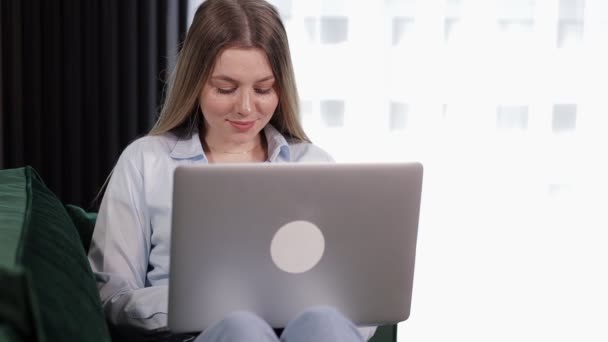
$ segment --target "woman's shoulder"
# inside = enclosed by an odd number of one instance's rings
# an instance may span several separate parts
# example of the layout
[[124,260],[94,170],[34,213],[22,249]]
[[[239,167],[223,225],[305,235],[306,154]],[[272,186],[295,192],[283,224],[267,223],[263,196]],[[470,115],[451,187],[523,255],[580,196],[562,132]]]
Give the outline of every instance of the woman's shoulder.
[[138,138],[131,142],[122,152],[118,161],[118,164],[122,164],[127,163],[141,170],[144,166],[146,164],[154,160],[162,160],[170,154],[178,139],[173,133],[165,133],[160,135],[146,135]]
[[[112,178],[121,179],[127,182],[144,182],[152,182],[156,185],[159,179],[164,179],[171,178],[174,165],[171,161],[170,154],[176,144],[179,140],[175,135],[168,133],[161,135],[148,135],[137,138],[125,147],[118,159],[112,171]],[[127,189],[114,188],[114,191],[131,191]]]
[[291,161],[298,162],[334,162],[333,157],[326,151],[322,148],[310,142],[289,139],[288,142],[290,150],[291,157]]
[[133,141],[124,149],[123,154],[132,157],[140,155],[150,154],[149,153],[162,155],[163,154],[169,154],[179,139],[172,133],[165,133],[160,135],[147,135],[140,137]]

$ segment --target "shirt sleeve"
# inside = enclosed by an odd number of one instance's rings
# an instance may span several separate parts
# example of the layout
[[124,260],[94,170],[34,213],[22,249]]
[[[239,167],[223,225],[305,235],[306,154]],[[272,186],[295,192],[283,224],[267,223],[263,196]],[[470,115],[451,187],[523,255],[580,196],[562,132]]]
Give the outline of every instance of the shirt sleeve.
[[358,329],[364,340],[366,341],[368,340],[375,334],[377,327],[373,326],[369,326],[367,327],[358,327]]
[[97,284],[105,314],[111,323],[120,326],[126,325],[147,330],[165,330],[167,324],[168,286],[146,287],[146,277],[151,245],[151,225],[145,198],[143,175],[141,169],[141,153],[137,153],[137,149],[131,146],[122,153],[113,171],[99,211],[88,256]]

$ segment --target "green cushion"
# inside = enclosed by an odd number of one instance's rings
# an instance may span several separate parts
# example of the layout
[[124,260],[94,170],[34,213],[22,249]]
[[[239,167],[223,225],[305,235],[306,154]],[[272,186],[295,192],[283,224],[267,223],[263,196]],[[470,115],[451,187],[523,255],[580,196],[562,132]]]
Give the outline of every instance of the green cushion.
[[97,217],[97,213],[93,212],[87,212],[80,207],[73,205],[69,204],[65,206],[65,207],[73,222],[79,234],[81,241],[82,245],[85,249],[85,253],[88,253],[95,225],[95,222]]
[[0,321],[0,341],[3,342],[19,342],[24,341],[24,340],[8,323]]
[[96,286],[79,234],[62,204],[57,198],[44,184],[31,167],[16,169],[0,170],[0,270],[0,282],[3,294],[14,293],[14,296],[0,296],[0,306],[8,310],[0,310],[0,322],[9,322],[11,326],[0,329],[3,334],[29,334],[39,341],[110,341]]
[[34,310],[35,306],[35,297],[31,288],[27,273],[21,267],[14,267],[11,269],[4,267],[0,267],[0,341],[23,341],[28,340],[39,341],[44,340],[39,335],[41,320],[37,310]]

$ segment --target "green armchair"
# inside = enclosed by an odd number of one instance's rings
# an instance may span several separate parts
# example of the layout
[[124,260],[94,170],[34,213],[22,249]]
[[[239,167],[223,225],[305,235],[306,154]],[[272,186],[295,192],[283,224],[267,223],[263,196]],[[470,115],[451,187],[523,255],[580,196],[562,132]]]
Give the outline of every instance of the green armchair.
[[[93,276],[86,257],[95,224],[96,214],[87,212],[73,205],[65,205],[49,190],[31,167],[0,170],[0,341],[12,342],[23,341],[78,341],[105,342],[120,340],[114,331],[110,332],[104,316]],[[380,327],[370,342],[396,342],[396,325]]]

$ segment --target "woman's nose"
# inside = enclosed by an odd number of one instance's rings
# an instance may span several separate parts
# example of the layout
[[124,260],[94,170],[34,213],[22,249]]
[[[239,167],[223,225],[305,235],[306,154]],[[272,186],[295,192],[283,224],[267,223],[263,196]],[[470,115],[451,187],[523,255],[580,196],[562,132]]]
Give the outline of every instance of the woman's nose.
[[254,104],[253,103],[253,97],[250,92],[251,91],[244,90],[241,94],[239,101],[239,113],[243,115],[248,115],[252,113]]

